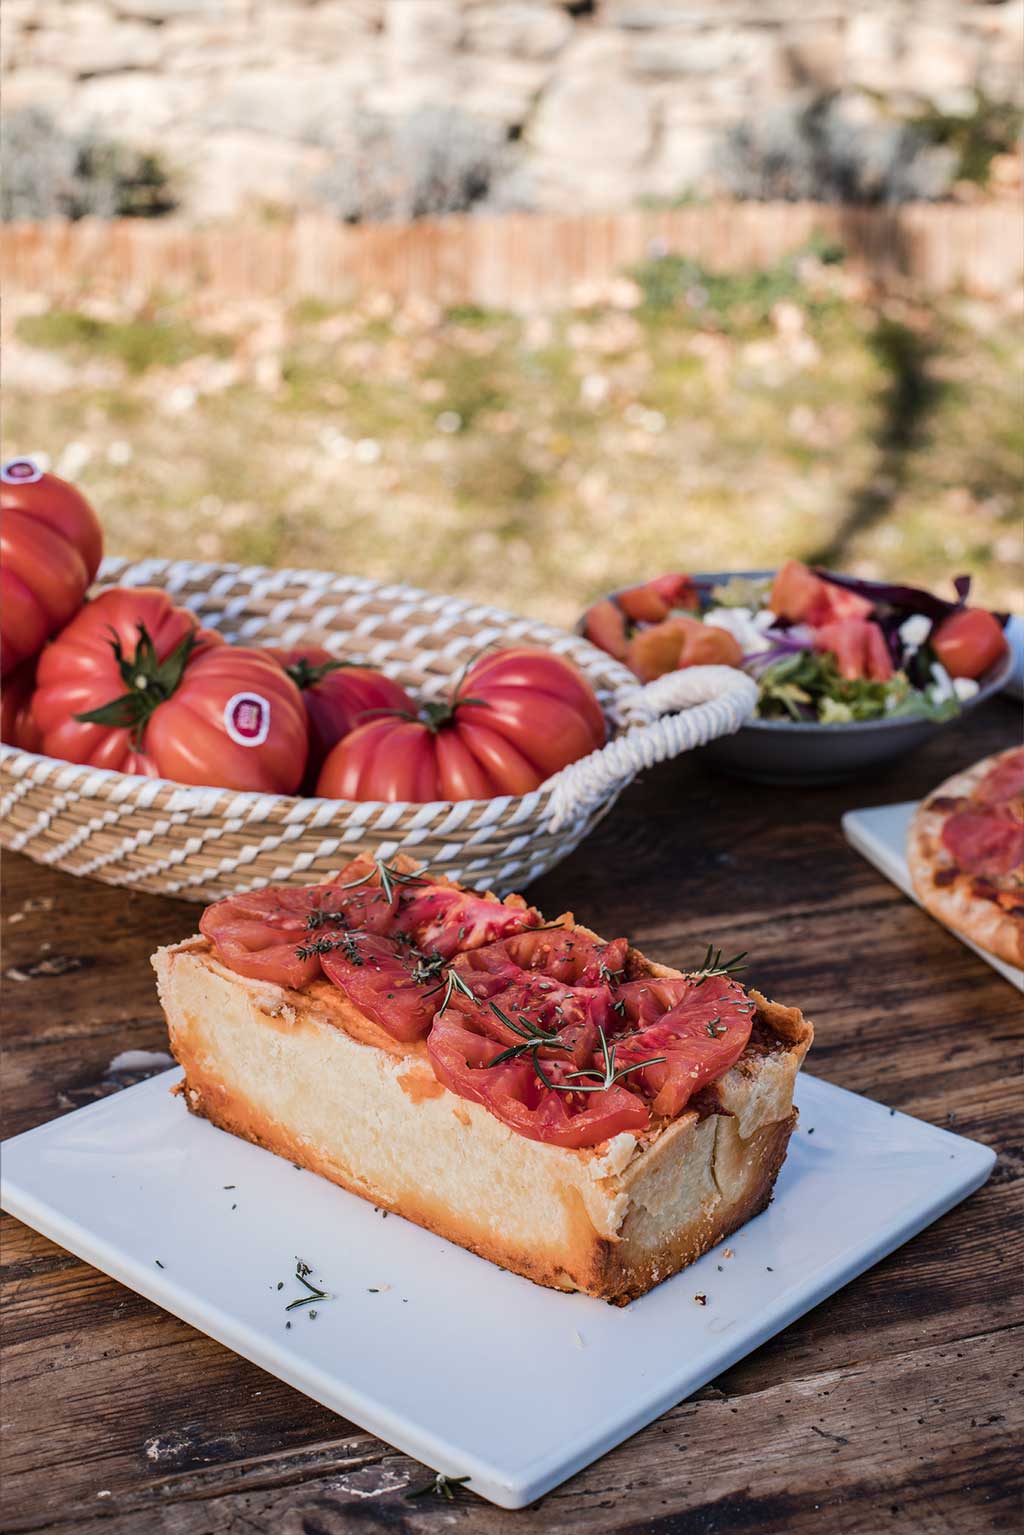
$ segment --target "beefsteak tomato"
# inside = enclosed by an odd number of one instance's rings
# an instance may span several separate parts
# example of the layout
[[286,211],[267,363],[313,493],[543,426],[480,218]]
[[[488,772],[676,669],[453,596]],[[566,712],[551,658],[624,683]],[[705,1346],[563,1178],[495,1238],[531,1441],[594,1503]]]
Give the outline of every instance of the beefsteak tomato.
[[85,497],[71,484],[52,474],[42,473],[30,459],[13,459],[0,468],[0,663],[3,676],[38,653],[47,639],[69,621],[80,606],[102,557],[102,533],[97,517]]
[[33,752],[40,752],[42,748],[42,736],[32,710],[32,700],[35,687],[35,661],[29,660],[3,678],[0,702],[0,741]]
[[168,778],[181,783],[274,793],[292,793],[301,781],[307,750],[306,719],[298,689],[276,661],[264,652],[226,645],[218,634],[200,628],[194,614],[175,606],[164,590],[116,588],[103,592],[74,618],[41,657],[33,706],[46,754],[103,768]]
[[383,674],[368,667],[343,663],[322,647],[302,647],[290,649],[267,647],[267,652],[276,659],[300,690],[308,721],[309,751],[303,786],[304,792],[314,793],[321,768],[333,747],[357,726],[384,711],[414,714],[415,703],[401,686]]
[[447,702],[426,704],[415,718],[405,713],[373,720],[356,728],[331,751],[316,786],[319,795],[339,799],[421,802],[488,798],[529,793],[567,764],[601,746],[607,737],[604,717],[590,684],[570,662],[543,650],[521,647],[486,655],[470,668]]

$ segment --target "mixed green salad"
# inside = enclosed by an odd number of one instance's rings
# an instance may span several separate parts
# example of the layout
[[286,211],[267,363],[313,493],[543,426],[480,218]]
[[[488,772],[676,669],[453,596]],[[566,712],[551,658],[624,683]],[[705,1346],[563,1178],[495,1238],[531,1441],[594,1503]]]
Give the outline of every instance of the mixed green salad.
[[970,577],[957,577],[954,601],[915,588],[836,575],[790,560],[771,577],[735,575],[718,582],[685,575],[666,575],[602,600],[586,612],[582,627],[589,639],[619,658],[645,682],[670,670],[701,664],[724,664],[744,669],[760,683],[757,718],[829,725],[898,718],[948,719],[979,691],[979,681],[1005,654],[1004,617],[967,605]]

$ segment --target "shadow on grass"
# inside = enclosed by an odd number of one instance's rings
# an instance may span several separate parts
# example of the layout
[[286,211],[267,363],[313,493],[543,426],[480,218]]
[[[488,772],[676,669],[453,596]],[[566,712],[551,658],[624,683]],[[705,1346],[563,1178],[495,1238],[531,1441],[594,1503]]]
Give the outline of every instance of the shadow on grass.
[[827,542],[814,549],[807,558],[812,565],[841,567],[851,543],[862,533],[884,520],[907,480],[912,454],[925,438],[925,428],[946,387],[928,373],[927,366],[934,349],[932,341],[903,324],[883,316],[869,341],[888,378],[882,401],[883,418],[878,436],[878,456],[872,478],[852,492],[838,525]]

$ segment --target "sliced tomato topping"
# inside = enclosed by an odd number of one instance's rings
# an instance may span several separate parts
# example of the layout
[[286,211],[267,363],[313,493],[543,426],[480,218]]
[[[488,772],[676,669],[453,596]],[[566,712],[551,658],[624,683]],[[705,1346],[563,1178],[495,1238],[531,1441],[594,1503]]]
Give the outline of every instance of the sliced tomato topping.
[[200,930],[210,942],[224,965],[242,975],[297,989],[311,982],[320,973],[320,960],[315,950],[301,957],[296,951],[314,945],[317,938],[350,926],[383,925],[389,920],[389,909],[380,891],[345,890],[341,882],[308,886],[276,886],[228,897],[207,908],[200,919]]
[[439,977],[439,970],[400,938],[361,932],[346,932],[333,936],[331,948],[320,957],[324,973],[362,1013],[380,1025],[396,1040],[410,1042],[426,1037],[442,997],[443,982]]
[[453,1091],[481,1103],[524,1136],[567,1146],[589,1145],[648,1122],[641,1110],[669,1118],[680,1114],[696,1091],[725,1073],[743,1053],[749,1039],[754,1006],[740,985],[726,977],[645,979],[621,982],[627,954],[625,939],[604,946],[570,930],[562,937],[531,932],[458,958],[454,967],[474,999],[459,991],[434,1023],[427,1045],[439,1079]]
[[528,1055],[491,1065],[502,1052],[503,1042],[494,1038],[484,1008],[470,1016],[448,1009],[435,1021],[426,1045],[437,1078],[452,1091],[481,1105],[526,1138],[573,1149],[594,1145],[625,1131],[639,1131],[649,1123],[650,1113],[644,1100],[621,1084],[594,1091],[583,1091],[567,1078],[577,1069],[571,1059],[548,1052],[540,1054],[541,1068],[551,1082],[564,1086],[565,1092],[545,1085]]
[[626,983],[617,989],[617,998],[634,1029],[617,1043],[617,1063],[625,1066],[660,1056],[666,1059],[637,1073],[634,1085],[652,1098],[652,1112],[669,1117],[678,1115],[695,1092],[727,1071],[743,1053],[751,1032],[753,1005],[739,984],[723,976],[704,979],[674,978],[646,979]]
[[975,798],[989,804],[1002,804],[1024,797],[1024,747],[1003,755],[988,771],[975,792]]
[[[461,980],[492,1016],[486,1020],[488,1034],[509,1047],[523,1040],[522,1028],[533,1028],[559,1040],[558,1058],[570,1059],[578,1067],[586,1067],[598,1045],[600,1029],[610,1036],[617,1021],[610,984],[626,959],[627,945],[624,938],[606,946],[568,929],[552,932],[526,933],[458,957],[454,967]],[[475,1006],[462,992],[452,999],[456,1010],[476,1014]]]
[[949,817],[943,825],[942,842],[960,868],[973,874],[995,878],[1005,876],[1024,866],[1024,825],[1011,814],[979,808],[960,812]]
[[444,958],[491,943],[505,936],[536,925],[543,919],[533,908],[510,905],[443,886],[411,883],[403,885],[393,930],[412,935],[418,948],[427,953],[437,952]]
[[[390,901],[381,889],[376,864],[362,856],[349,863],[333,881],[307,886],[275,886],[230,896],[206,908],[200,920],[200,930],[214,947],[220,960],[236,973],[298,989],[320,974],[320,959],[315,951],[316,940],[348,928],[384,933],[390,928],[397,905],[397,892],[392,889]],[[315,950],[303,956],[296,954],[298,948]]]

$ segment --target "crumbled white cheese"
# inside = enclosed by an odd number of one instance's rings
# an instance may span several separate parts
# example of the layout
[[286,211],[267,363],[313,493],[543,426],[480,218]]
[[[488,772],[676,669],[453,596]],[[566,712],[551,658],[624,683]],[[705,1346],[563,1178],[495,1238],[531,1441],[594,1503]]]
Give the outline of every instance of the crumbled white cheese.
[[933,704],[940,704],[956,696],[953,683],[945,669],[940,663],[934,662],[931,669],[933,681],[929,689],[929,695]]
[[929,636],[933,627],[932,620],[921,614],[915,614],[906,619],[900,626],[898,631],[901,642],[905,647],[915,650],[925,643]]
[[771,648],[771,644],[756,623],[751,609],[740,607],[730,608],[720,607],[711,609],[704,616],[704,623],[723,629],[733,635],[745,655],[760,653]]
[[973,678],[960,677],[952,680],[952,687],[958,699],[963,702],[972,698],[979,692],[979,683]]

